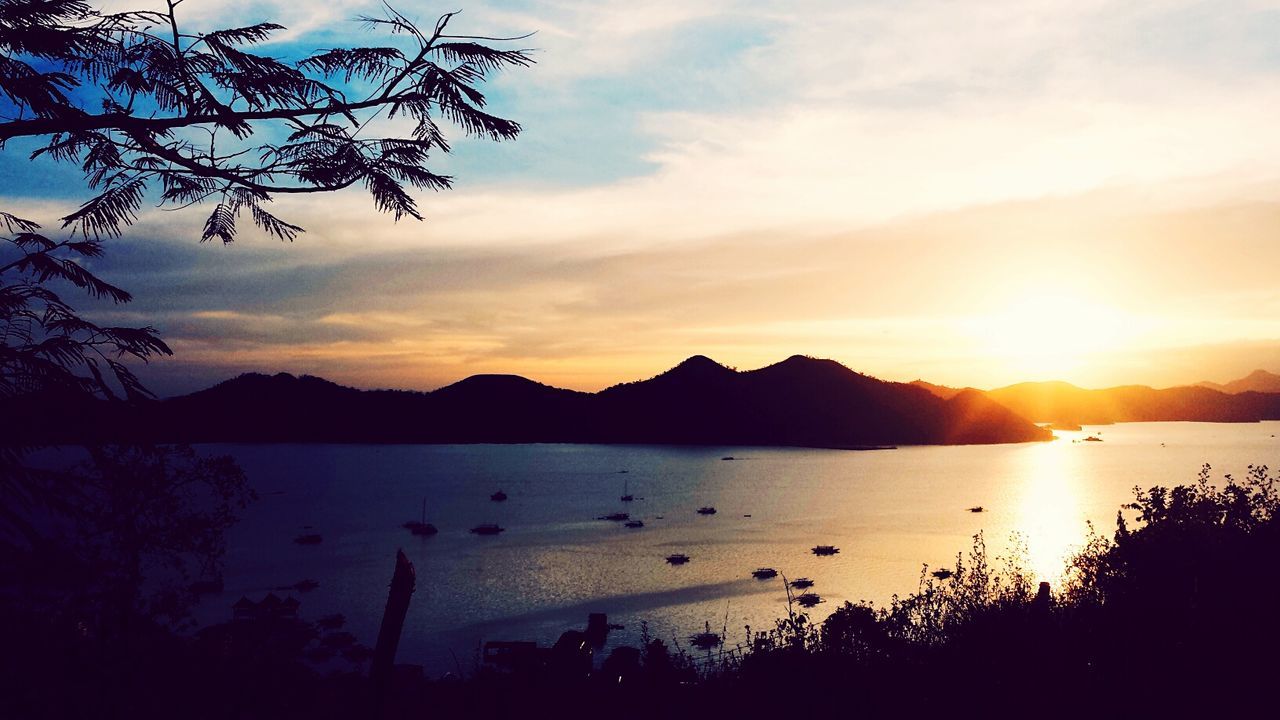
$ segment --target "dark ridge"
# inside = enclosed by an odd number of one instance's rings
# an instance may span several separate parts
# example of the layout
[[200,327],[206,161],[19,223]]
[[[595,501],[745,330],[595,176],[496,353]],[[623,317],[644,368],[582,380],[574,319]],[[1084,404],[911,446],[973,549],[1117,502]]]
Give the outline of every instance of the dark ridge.
[[917,379],[910,382],[909,384],[926,389],[935,395],[945,400],[949,400],[964,390],[973,389],[971,388],[956,388],[930,383],[921,379]]
[[247,374],[183,397],[126,407],[96,402],[91,409],[56,403],[28,404],[23,411],[41,416],[32,433],[45,441],[145,439],[172,442],[403,442],[448,443],[581,442],[854,447],[897,445],[1020,442],[1050,439],[1051,435],[977,393],[967,392],[948,401],[914,385],[886,382],[856,372],[835,361],[797,355],[764,368],[740,373],[699,354],[648,380],[618,385],[594,394],[558,389],[515,375],[477,375],[429,393],[355,390],[310,376]]
[[1083,389],[1064,382],[1044,382],[1040,383],[1023,383],[989,391],[987,396],[1033,422],[1085,425],[1104,424],[1119,422],[1166,421],[1250,422],[1280,419],[1280,395],[1249,392],[1232,395],[1203,387],[1178,387],[1158,390],[1145,386],[1123,386],[1097,390]]
[[1247,392],[1272,393],[1280,393],[1280,375],[1258,368],[1245,377],[1222,384],[1207,382],[1196,383],[1196,387],[1203,387],[1229,394],[1239,394]]

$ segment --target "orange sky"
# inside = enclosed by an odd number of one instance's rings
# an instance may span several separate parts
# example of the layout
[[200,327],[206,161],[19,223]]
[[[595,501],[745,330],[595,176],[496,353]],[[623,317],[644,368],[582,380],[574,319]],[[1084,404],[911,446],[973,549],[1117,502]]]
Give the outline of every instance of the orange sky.
[[[500,77],[490,88],[492,110],[526,124],[515,143],[460,142],[436,169],[458,176],[456,190],[419,199],[427,221],[393,223],[359,191],[279,201],[277,213],[309,230],[291,245],[247,234],[228,248],[195,243],[205,211],[145,214],[128,238],[115,242],[99,269],[138,298],[130,308],[103,309],[100,318],[154,324],[179,354],[145,373],[162,392],[190,390],[244,370],[314,373],[360,387],[432,388],[478,372],[508,372],[586,391],[655,374],[696,353],[747,369],[800,353],[831,358],[886,379],[987,387],[1054,377],[1090,386],[1228,381],[1258,367],[1280,371],[1280,242],[1280,54],[1280,4],[1271,0],[1142,3],[1095,0],[862,3],[810,0],[785,4],[723,0],[705,2],[467,2],[459,30],[508,35],[536,30],[537,66]],[[372,41],[345,19],[375,6],[364,0],[311,4],[209,0],[193,12],[210,24],[278,19],[292,28],[273,48],[281,57],[319,46]],[[62,182],[20,153],[6,152],[2,206],[47,222],[82,198],[51,187]]]

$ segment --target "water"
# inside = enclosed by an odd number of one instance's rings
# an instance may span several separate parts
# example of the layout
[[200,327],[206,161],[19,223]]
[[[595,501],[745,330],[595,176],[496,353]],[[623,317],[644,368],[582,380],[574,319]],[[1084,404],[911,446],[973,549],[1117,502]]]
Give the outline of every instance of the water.
[[[758,566],[773,566],[789,578],[808,576],[825,602],[810,613],[818,620],[846,600],[884,602],[917,589],[923,565],[948,568],[982,531],[992,555],[1008,554],[1014,532],[1025,546],[1025,565],[1039,579],[1057,580],[1066,556],[1084,540],[1090,519],[1104,535],[1113,532],[1117,508],[1132,498],[1132,487],[1191,482],[1204,462],[1242,478],[1249,464],[1280,466],[1280,422],[1254,424],[1158,423],[1124,424],[1061,433],[1054,443],[861,451],[762,448],[566,445],[353,446],[349,445],[206,445],[204,452],[231,454],[241,463],[261,496],[230,535],[225,592],[207,599],[198,613],[205,621],[226,619],[231,602],[305,579],[317,580],[320,588],[298,596],[307,618],[341,611],[359,640],[374,644],[397,548],[403,548],[417,569],[418,588],[408,613],[397,661],[425,665],[430,674],[472,667],[483,640],[535,640],[549,645],[566,629],[584,627],[588,612],[603,612],[626,628],[611,633],[608,645],[637,644],[642,619],[657,638],[682,641],[709,622],[714,630],[727,625],[730,644],[744,640],[743,626],[768,627],[787,610],[783,579],[756,581],[749,573]],[[418,539],[400,526],[418,517],[424,497],[438,536]],[[646,522],[641,530],[594,518],[620,510]],[[324,535],[323,544],[304,547],[291,542],[308,525]],[[490,521],[507,528],[499,537],[477,537],[467,529]],[[816,544],[836,544],[841,553],[819,558],[809,551]],[[678,551],[693,557],[685,566],[670,566],[664,557]],[[502,504],[488,500],[500,488],[511,497]],[[718,508],[712,517],[695,513],[704,504]],[[636,501],[622,503],[624,480]],[[1091,433],[1105,441],[1075,443]]]

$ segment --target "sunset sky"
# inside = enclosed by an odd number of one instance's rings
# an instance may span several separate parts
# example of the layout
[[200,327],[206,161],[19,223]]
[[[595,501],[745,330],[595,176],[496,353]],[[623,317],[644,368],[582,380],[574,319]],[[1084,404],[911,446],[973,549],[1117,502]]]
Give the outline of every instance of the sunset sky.
[[[161,394],[189,391],[244,371],[311,373],[359,387],[433,388],[479,372],[508,372],[583,391],[653,375],[696,353],[748,369],[798,353],[827,357],[883,379],[992,387],[1023,380],[1062,379],[1089,386],[1227,381],[1258,367],[1280,372],[1280,1],[1029,0],[981,3],[893,1],[706,2],[399,2],[399,9],[429,25],[440,12],[461,9],[453,31],[489,35],[538,34],[515,45],[536,48],[537,66],[504,74],[487,87],[494,112],[525,124],[514,143],[461,140],[433,169],[457,176],[455,190],[420,198],[426,221],[392,221],[360,191],[278,200],[277,213],[309,230],[292,244],[247,232],[233,245],[197,242],[206,213],[149,211],[95,268],[136,295],[135,303],[96,315],[98,319],[156,326],[177,354],[142,373]],[[384,42],[349,20],[378,3],[185,0],[192,31],[271,20],[290,27],[268,51],[286,59],[320,48]],[[56,226],[56,219],[88,196],[74,167],[27,162],[27,146],[15,141],[0,156],[0,208]],[[112,9],[148,4],[111,1]]]

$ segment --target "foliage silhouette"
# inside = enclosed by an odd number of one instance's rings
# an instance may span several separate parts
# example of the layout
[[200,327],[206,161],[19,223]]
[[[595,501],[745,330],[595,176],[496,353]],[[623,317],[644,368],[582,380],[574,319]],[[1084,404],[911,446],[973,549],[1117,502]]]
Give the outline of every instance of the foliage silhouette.
[[[388,5],[383,16],[361,18],[367,27],[389,33],[392,47],[332,48],[290,63],[244,49],[284,28],[271,22],[194,34],[179,24],[178,0],[165,0],[164,9],[103,13],[81,0],[0,0],[0,148],[20,137],[36,143],[30,157],[77,165],[92,196],[60,220],[68,238],[57,242],[40,234],[38,223],[2,211],[0,218],[6,232],[0,266],[0,392],[7,419],[0,442],[0,613],[7,645],[0,657],[0,715],[18,717],[78,715],[153,716],[188,708],[192,716],[279,714],[310,704],[348,717],[361,705],[324,705],[330,684],[318,685],[299,656],[317,634],[297,623],[239,626],[193,639],[178,635],[193,597],[190,580],[217,584],[225,531],[252,496],[242,472],[227,458],[200,458],[189,447],[90,446],[86,463],[53,470],[30,461],[32,446],[20,431],[50,401],[85,409],[104,399],[117,409],[132,407],[149,394],[123,361],[173,354],[152,328],[108,327],[78,313],[56,288],[64,283],[116,304],[130,301],[130,294],[98,277],[84,260],[101,256],[104,239],[117,237],[136,221],[144,199],[156,192],[160,207],[181,208],[212,202],[200,239],[232,242],[243,213],[267,235],[291,240],[303,229],[266,209],[275,196],[365,187],[379,211],[422,219],[410,189],[445,190],[453,180],[428,168],[429,159],[451,150],[441,120],[469,135],[498,141],[516,137],[520,124],[491,114],[477,85],[504,67],[530,65],[528,52],[490,47],[508,39],[448,34],[455,12],[441,16],[428,33]],[[210,684],[257,688],[247,708],[234,705],[244,694],[194,705]],[[377,133],[397,117],[410,118],[410,129]],[[332,632],[312,656],[344,645]]]
[[[819,624],[792,607],[770,630],[748,633],[745,647],[692,653],[676,640],[669,644],[642,630],[642,648],[619,648],[592,674],[536,664],[504,672],[482,667],[469,676],[433,680],[407,675],[399,677],[389,714],[393,717],[441,716],[496,717],[554,712],[557,717],[598,717],[603,707],[622,717],[705,717],[708,713],[748,716],[838,713],[842,716],[898,717],[931,714],[994,717],[1077,717],[1084,713],[1185,716],[1192,713],[1264,712],[1274,700],[1268,689],[1276,668],[1272,650],[1280,636],[1280,619],[1276,618],[1277,583],[1268,569],[1278,550],[1276,477],[1258,466],[1241,482],[1228,477],[1222,488],[1209,484],[1207,467],[1195,484],[1137,492],[1113,538],[1094,535],[1069,565],[1070,574],[1058,592],[1034,591],[1015,550],[1000,569],[990,564],[981,535],[945,581],[923,570],[919,591],[883,607],[846,603]],[[193,717],[214,717],[236,708],[253,716],[256,709],[287,717],[341,717],[359,713],[368,682],[355,674],[324,676],[301,661],[315,641],[313,629],[264,636],[235,624],[197,637],[150,645],[146,669],[173,683],[154,685],[148,702],[180,704],[219,688],[216,701],[193,709]],[[258,664],[242,652],[274,647]],[[136,705],[138,696],[107,697]],[[63,651],[87,641],[73,637]],[[157,660],[182,658],[186,665]]]
[[[326,192],[363,185],[379,210],[401,217],[422,217],[406,186],[425,191],[449,188],[453,179],[428,169],[433,154],[450,152],[450,145],[438,121],[446,120],[468,135],[498,141],[516,138],[520,124],[489,113],[479,85],[498,70],[532,64],[528,50],[496,48],[486,43],[520,40],[450,34],[447,27],[458,13],[445,13],[428,32],[388,5],[383,15],[359,18],[367,28],[391,35],[390,46],[328,49],[290,63],[245,48],[268,40],[284,27],[270,22],[206,32],[189,32],[177,13],[181,0],[165,0],[165,9],[102,13],[81,0],[0,0],[0,97],[9,105],[0,126],[0,145],[13,138],[39,137],[42,144],[31,155],[79,165],[94,196],[62,219],[64,228],[87,239],[118,235],[134,221],[148,190],[157,187],[161,206],[182,207],[215,201],[202,232],[202,240],[233,241],[242,212],[267,234],[292,240],[303,229],[266,210],[275,195]],[[412,129],[384,136],[375,135],[391,118],[409,117]]]
[[55,242],[38,233],[38,224],[5,213],[0,217],[9,235],[2,240],[11,252],[0,256],[0,325],[0,398],[11,398],[30,393],[51,391],[63,394],[96,396],[114,399],[116,395],[103,373],[107,370],[130,399],[149,395],[137,378],[119,359],[127,355],[141,360],[173,353],[152,328],[103,327],[79,315],[54,288],[59,281],[77,287],[90,296],[122,304],[132,300],[129,293],[104,281],[82,265],[81,259],[99,257],[103,251],[102,243],[92,240],[64,240]]

